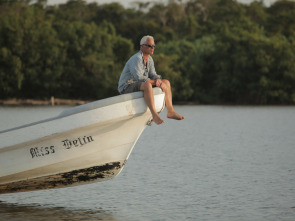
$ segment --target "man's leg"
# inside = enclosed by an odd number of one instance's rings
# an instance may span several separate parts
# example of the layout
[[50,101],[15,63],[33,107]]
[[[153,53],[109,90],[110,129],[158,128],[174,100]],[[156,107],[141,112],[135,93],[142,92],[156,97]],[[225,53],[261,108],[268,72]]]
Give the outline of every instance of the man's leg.
[[172,102],[172,95],[170,82],[167,80],[163,79],[162,82],[161,88],[163,88],[163,90],[166,94],[165,95],[165,102],[167,109],[167,118],[169,118],[179,120],[183,120],[184,118],[184,116],[179,115],[174,109]]
[[161,124],[165,122],[161,119],[161,118],[157,112],[155,108],[154,102],[154,98],[152,85],[148,80],[147,82],[143,82],[140,87],[140,90],[144,92],[144,97],[145,101],[151,112],[153,117],[153,121],[157,124]]

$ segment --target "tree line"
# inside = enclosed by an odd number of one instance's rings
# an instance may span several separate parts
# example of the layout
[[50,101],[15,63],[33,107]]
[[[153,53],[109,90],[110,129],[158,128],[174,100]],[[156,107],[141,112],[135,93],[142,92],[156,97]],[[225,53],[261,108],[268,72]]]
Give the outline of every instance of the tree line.
[[52,96],[61,98],[95,100],[117,95],[117,83],[125,63],[133,53],[139,50],[139,42],[142,35],[153,35],[157,44],[154,57],[157,73],[170,80],[173,87],[174,100],[210,104],[295,104],[295,2],[287,0],[279,0],[267,8],[261,0],[247,5],[233,0],[204,0],[170,1],[166,4],[137,2],[133,8],[125,8],[119,3],[102,4],[94,3],[87,3],[83,0],[70,0],[66,3],[55,6],[47,5],[47,0],[0,0],[0,99],[25,98],[45,99]]

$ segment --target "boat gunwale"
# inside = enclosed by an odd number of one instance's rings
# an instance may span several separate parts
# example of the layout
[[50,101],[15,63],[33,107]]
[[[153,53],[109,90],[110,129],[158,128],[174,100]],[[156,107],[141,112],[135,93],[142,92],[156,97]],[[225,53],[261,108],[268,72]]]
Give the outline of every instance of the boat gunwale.
[[[138,92],[129,93],[116,96],[99,100],[85,104],[70,108],[63,111],[58,115],[57,116],[38,121],[7,129],[0,131],[0,135],[5,133],[8,132],[36,125],[54,120],[60,119],[66,117],[76,114],[92,110],[99,108],[105,107],[118,103],[125,102],[130,100],[137,99],[143,97],[143,93],[142,91],[138,91]],[[158,95],[164,93],[160,88],[156,87],[153,90],[154,95]]]

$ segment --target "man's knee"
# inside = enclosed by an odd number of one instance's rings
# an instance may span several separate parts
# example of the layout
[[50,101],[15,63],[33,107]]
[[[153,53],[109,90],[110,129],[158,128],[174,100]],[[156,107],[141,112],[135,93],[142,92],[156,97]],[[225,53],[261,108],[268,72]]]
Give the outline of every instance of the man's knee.
[[170,81],[166,79],[163,79],[162,82],[163,83],[167,86],[170,87]]
[[148,81],[147,82],[143,82],[141,85],[140,90],[144,91],[147,90],[151,89],[152,88],[152,84]]

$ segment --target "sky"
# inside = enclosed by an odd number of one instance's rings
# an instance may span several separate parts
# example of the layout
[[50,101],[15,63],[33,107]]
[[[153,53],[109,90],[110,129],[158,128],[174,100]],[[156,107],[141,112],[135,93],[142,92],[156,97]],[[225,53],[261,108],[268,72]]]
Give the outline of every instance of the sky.
[[[87,3],[96,2],[99,4],[111,3],[112,2],[117,2],[121,3],[124,7],[129,8],[127,7],[132,7],[132,3],[137,2],[139,2],[139,0],[86,0]],[[47,0],[48,5],[53,5],[66,3],[69,0]],[[269,6],[277,0],[263,0],[264,4],[268,7]],[[141,2],[161,2],[163,3],[167,1],[165,0],[141,0]],[[246,4],[253,2],[255,0],[236,0],[239,2]]]

